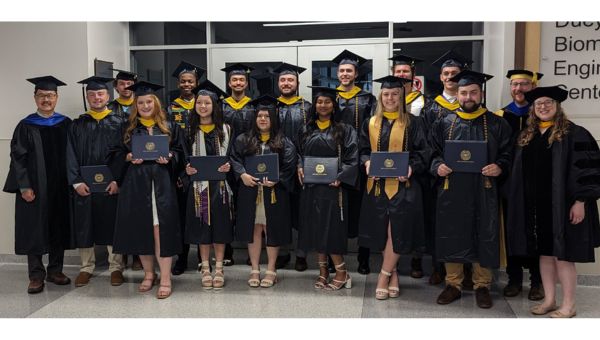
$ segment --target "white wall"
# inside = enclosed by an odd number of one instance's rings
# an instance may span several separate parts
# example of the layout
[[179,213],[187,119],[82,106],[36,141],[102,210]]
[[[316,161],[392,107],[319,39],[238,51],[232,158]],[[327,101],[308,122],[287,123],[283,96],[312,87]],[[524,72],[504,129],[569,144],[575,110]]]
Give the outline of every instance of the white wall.
[[511,99],[508,84],[508,80],[505,78],[506,70],[514,68],[515,38],[515,22],[484,22],[484,51],[483,72],[495,76],[491,80],[486,83],[486,98],[488,110],[495,111],[505,106]]

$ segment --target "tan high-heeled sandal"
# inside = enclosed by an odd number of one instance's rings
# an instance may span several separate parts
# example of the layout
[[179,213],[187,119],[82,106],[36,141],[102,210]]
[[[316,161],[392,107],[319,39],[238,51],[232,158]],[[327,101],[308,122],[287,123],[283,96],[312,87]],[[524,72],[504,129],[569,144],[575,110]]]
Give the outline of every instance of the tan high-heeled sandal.
[[[256,270],[252,269],[254,270],[251,270],[250,275],[251,276],[249,280],[247,281],[249,286],[253,288],[256,288],[260,286],[260,269]],[[259,277],[258,279],[254,278],[252,278],[252,274],[253,275],[258,273]]]
[[[141,283],[138,287],[138,292],[143,293],[150,291],[157,282],[157,277],[158,277],[156,273],[152,273],[152,278],[146,278],[145,276]],[[150,285],[144,284],[146,282],[150,281]]]
[[223,267],[223,263],[224,262],[220,261],[219,262],[215,262],[215,272],[214,277],[212,283],[213,288],[216,290],[222,289],[224,287],[225,283]]
[[[375,293],[375,298],[378,300],[385,300],[389,298],[390,296],[389,291],[389,287],[388,289],[384,288],[376,288]],[[380,274],[382,274],[388,277],[388,281],[390,276],[391,277],[392,274],[382,269],[381,268]]]
[[[392,298],[398,298],[400,294],[399,286],[388,286],[389,293],[389,297]],[[397,271],[395,268],[391,273],[392,275],[396,275],[397,278]],[[390,283],[391,281],[391,276],[390,278]]]
[[[328,277],[325,277],[321,275],[319,275],[315,283],[314,284],[314,288],[317,289],[323,289],[328,283]],[[318,262],[319,268],[319,269],[324,268],[328,269],[327,268],[327,266],[328,262],[326,261],[322,262],[320,261]],[[326,270],[327,274],[329,272]]]
[[213,287],[213,279],[210,270],[209,262],[207,261],[203,261],[201,265],[201,270],[200,268],[201,274],[201,280],[202,288],[208,290],[212,289]]
[[341,267],[345,267],[345,262],[343,262],[338,265],[335,265],[336,274],[339,270],[339,272],[344,272],[346,273],[345,280],[341,281],[340,280],[332,279],[330,283],[329,282],[325,288],[327,290],[334,291],[338,290],[342,288],[350,289],[352,287],[352,283],[350,275],[348,274],[346,269]]
[[273,271],[267,270],[264,275],[268,275],[273,277],[273,279],[267,279],[266,276],[260,282],[260,286],[264,288],[268,288],[272,287],[276,282],[277,284],[277,273]]

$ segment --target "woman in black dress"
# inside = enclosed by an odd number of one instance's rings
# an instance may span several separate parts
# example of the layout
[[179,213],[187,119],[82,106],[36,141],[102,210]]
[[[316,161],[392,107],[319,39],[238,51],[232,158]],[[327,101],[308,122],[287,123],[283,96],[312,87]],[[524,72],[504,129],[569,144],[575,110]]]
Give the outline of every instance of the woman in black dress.
[[[517,141],[509,187],[507,235],[509,255],[526,256],[540,255],[540,268],[545,297],[543,303],[532,308],[530,312],[538,316],[550,313],[550,317],[561,318],[575,316],[576,262],[594,262],[594,248],[600,246],[600,227],[596,201],[600,196],[600,154],[596,141],[586,129],[569,121],[560,104],[567,98],[568,92],[557,86],[536,88],[526,94],[528,102],[533,103],[525,129],[521,133]],[[556,306],[555,293],[557,278],[562,287],[563,299],[561,306]]]
[[[275,264],[280,246],[291,243],[290,191],[292,190],[297,160],[296,149],[290,140],[283,135],[279,128],[278,117],[276,109],[277,99],[270,96],[262,96],[252,102],[256,108],[252,128],[247,132],[237,137],[231,156],[231,160],[236,178],[240,181],[237,200],[236,239],[248,243],[248,251],[252,268],[248,284],[252,288],[260,286],[266,288],[272,287],[277,281],[277,276]],[[246,157],[273,153],[278,153],[279,181],[275,182],[271,181],[267,178],[257,178],[252,176],[246,171],[245,162]],[[265,277],[261,280],[259,264],[263,234],[265,239],[268,261]]]
[[[225,284],[223,265],[225,245],[233,241],[233,196],[231,188],[227,180],[214,181],[187,181],[186,224],[184,238],[185,244],[198,244],[202,260],[201,265],[202,285],[203,289],[221,289]],[[190,133],[187,139],[187,152],[188,156],[226,156],[230,155],[232,130],[229,125],[223,123],[223,119],[219,95],[223,96],[224,92],[207,80],[198,86],[195,90],[196,94],[194,114],[190,117]],[[216,261],[214,278],[211,275],[211,268],[209,264],[210,248],[212,244],[214,248]],[[185,169],[187,175],[191,176],[202,170],[195,168],[188,162]],[[219,172],[227,173],[232,169],[228,160],[218,168]]]
[[371,152],[409,152],[408,173],[406,177],[380,179],[369,177],[363,199],[360,217],[359,232],[359,245],[377,251],[383,251],[383,260],[375,294],[376,299],[384,300],[390,297],[395,298],[399,296],[399,286],[396,265],[401,254],[411,254],[416,251],[423,252],[425,247],[423,207],[421,186],[411,176],[423,173],[428,169],[428,150],[424,132],[419,119],[406,111],[404,89],[404,83],[412,80],[388,76],[374,81],[382,83],[375,115],[363,123],[360,133],[360,160],[369,176],[371,165]]
[[[328,184],[304,184],[300,201],[300,214],[299,249],[317,250],[320,274],[313,286],[318,289],[337,290],[343,287],[351,288],[351,279],[347,271],[343,256],[347,251],[348,227],[348,189],[357,186],[358,166],[358,150],[356,132],[352,127],[341,122],[337,122],[339,111],[336,101],[336,97],[338,90],[325,87],[313,87],[315,94],[313,98],[313,105],[310,111],[310,120],[302,130],[299,140],[299,158],[298,174],[300,183],[304,183],[303,158],[307,156],[338,159],[338,172],[336,180]],[[336,271],[335,278],[328,283],[327,255],[331,255]]]
[[[183,148],[183,133],[176,124],[168,121],[158,98],[153,92],[163,87],[162,86],[145,82],[139,82],[127,88],[135,91],[135,103],[125,129],[123,142],[111,150],[108,162],[119,183],[120,189],[114,235],[114,248],[117,253],[139,255],[146,275],[137,291],[144,292],[150,291],[155,283],[154,258],[158,261],[160,269],[160,286],[157,292],[157,298],[162,299],[169,297],[171,293],[171,271],[172,257],[180,252],[182,240],[180,229],[175,182],[177,177],[183,170],[184,153]],[[145,161],[141,159],[134,159],[131,150],[132,137],[136,135],[169,135],[169,158],[161,157],[154,161]]]

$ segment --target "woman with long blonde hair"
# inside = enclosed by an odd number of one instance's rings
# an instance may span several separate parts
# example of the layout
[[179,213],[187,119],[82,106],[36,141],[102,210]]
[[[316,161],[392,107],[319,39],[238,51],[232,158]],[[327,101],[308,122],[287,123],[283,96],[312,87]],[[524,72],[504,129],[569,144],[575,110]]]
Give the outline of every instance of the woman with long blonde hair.
[[[150,291],[157,280],[154,270],[154,256],[157,260],[160,268],[160,285],[156,297],[163,300],[171,295],[171,271],[172,257],[181,251],[182,236],[180,231],[177,200],[175,189],[175,180],[183,170],[183,134],[177,125],[168,121],[158,98],[153,92],[164,87],[152,83],[140,82],[127,88],[135,91],[135,102],[124,133],[123,142],[112,150],[109,156],[109,163],[121,186],[115,225],[114,247],[116,252],[139,255],[144,269],[144,278],[138,289],[139,293]],[[167,158],[161,157],[156,160],[133,159],[131,148],[132,138],[137,135],[169,135],[169,154]]]
[[[536,88],[525,95],[528,102],[532,103],[526,127],[518,137],[509,185],[507,233],[509,256],[540,256],[540,270],[545,297],[541,304],[533,306],[530,311],[535,315],[546,315],[555,318],[568,318],[576,315],[575,292],[577,283],[576,262],[594,262],[594,248],[600,246],[600,226],[596,201],[600,196],[600,153],[596,141],[586,129],[571,122],[563,111],[561,103],[567,99],[568,92],[558,86]],[[563,299],[560,306],[556,305],[556,280],[561,283]]]

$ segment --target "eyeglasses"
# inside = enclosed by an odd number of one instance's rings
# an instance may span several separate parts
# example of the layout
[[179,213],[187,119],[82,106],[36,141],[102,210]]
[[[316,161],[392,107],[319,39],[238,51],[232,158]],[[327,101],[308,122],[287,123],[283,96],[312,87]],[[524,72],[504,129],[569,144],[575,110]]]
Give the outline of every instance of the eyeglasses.
[[523,87],[530,86],[533,84],[530,82],[511,82],[510,85],[512,88]]
[[52,93],[50,94],[37,94],[36,93],[35,98],[40,99],[55,99],[57,96],[57,94]]
[[534,103],[535,107],[548,107],[554,104],[555,102],[556,101],[551,99],[546,101],[536,102]]

